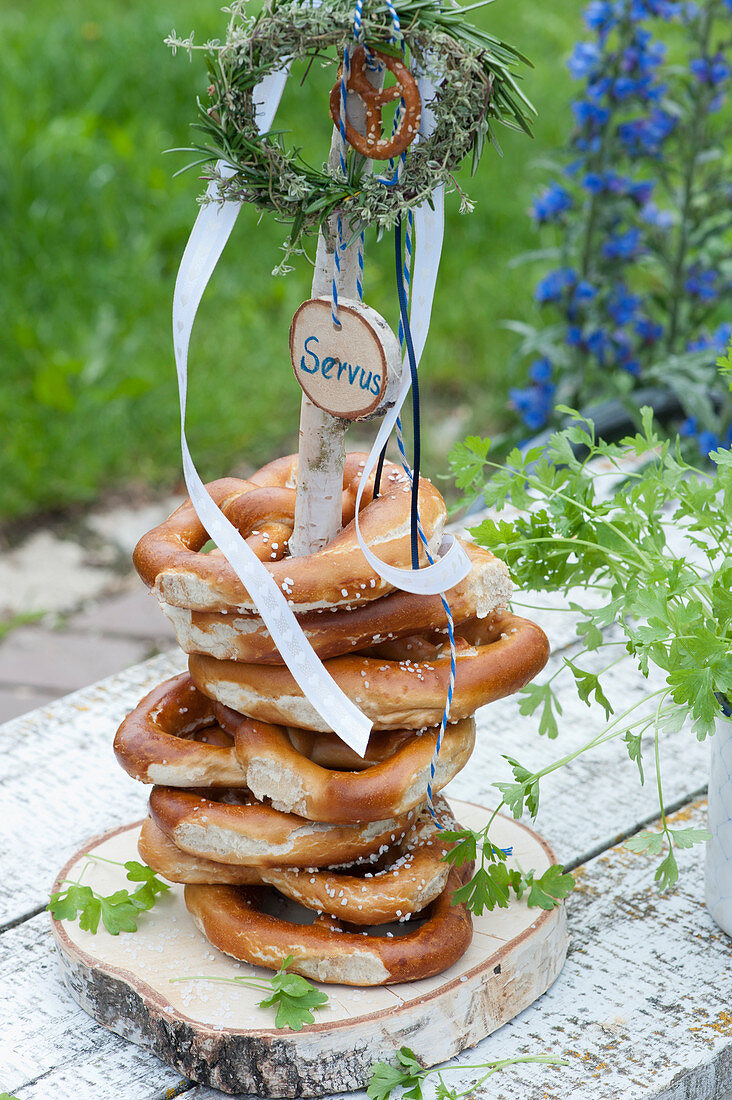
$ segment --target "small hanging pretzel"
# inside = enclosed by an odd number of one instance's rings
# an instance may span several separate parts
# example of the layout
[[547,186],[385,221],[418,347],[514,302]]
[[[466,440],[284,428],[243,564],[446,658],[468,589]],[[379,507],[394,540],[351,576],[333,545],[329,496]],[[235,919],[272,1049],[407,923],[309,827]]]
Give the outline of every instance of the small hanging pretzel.
[[[367,58],[364,46],[360,44],[352,55],[347,89],[361,98],[365,108],[365,135],[359,133],[346,118],[345,128],[347,140],[353,148],[367,158],[383,160],[398,156],[409,146],[418,133],[421,116],[421,100],[417,84],[407,68],[397,57],[372,49],[368,53],[395,76],[396,83],[393,87],[378,89],[370,82],[367,75]],[[382,109],[388,103],[399,99],[403,101],[398,128],[388,140],[382,137]],[[342,65],[337,80],[330,94],[330,113],[336,127],[340,126],[341,90]]]

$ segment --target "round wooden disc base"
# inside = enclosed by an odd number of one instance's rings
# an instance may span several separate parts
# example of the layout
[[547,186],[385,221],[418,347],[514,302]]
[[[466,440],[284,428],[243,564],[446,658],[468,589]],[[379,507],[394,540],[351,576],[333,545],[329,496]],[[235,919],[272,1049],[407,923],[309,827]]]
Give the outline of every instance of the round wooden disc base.
[[[274,1029],[272,1011],[256,1005],[266,993],[243,985],[209,980],[247,975],[267,977],[269,972],[235,960],[214,949],[196,928],[184,905],[182,887],[174,885],[150,912],[141,914],[137,933],[111,936],[101,927],[96,935],[82,931],[76,923],[52,921],[65,983],[74,1000],[98,1022],[151,1051],[188,1078],[232,1094],[242,1092],[274,1097],[316,1096],[358,1089],[368,1082],[374,1061],[391,1061],[400,1045],[409,1045],[425,1067],[436,1065],[472,1046],[527,1007],[551,985],[563,967],[568,941],[563,906],[547,912],[514,900],[509,908],[475,917],[473,943],[460,961],[441,975],[416,982],[369,988],[323,985],[330,1003],[316,1013],[316,1022],[299,1032]],[[61,872],[58,879],[76,879],[86,863],[83,881],[105,895],[128,885],[123,867],[84,859],[87,851],[117,862],[137,858],[138,822],[90,841]],[[516,822],[499,816],[490,835],[502,847],[513,847],[512,860],[541,874],[555,859],[538,834]],[[488,809],[452,800],[453,812],[462,825],[479,829],[488,821]],[[202,975],[204,980],[175,981]]]

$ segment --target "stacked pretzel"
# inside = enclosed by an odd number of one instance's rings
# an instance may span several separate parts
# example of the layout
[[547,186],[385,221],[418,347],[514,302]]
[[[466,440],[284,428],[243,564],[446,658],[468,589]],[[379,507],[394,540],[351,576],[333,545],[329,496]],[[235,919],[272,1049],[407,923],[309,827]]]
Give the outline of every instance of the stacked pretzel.
[[[364,455],[349,455],[344,471],[343,528],[325,549],[302,559],[286,556],[294,521],[297,457],[276,460],[246,480],[224,479],[207,486],[213,498],[265,565],[286,596],[305,633],[337,683],[375,724],[366,755],[362,760],[332,733],[287,670],[245,588],[217,548],[205,553],[208,536],[189,501],[138,543],[134,562],[144,581],[154,590],[189,659],[189,672],[157,687],[123,722],[114,741],[118,760],[132,776],[154,786],[139,846],[144,860],[162,876],[185,884],[186,906],[210,942],[234,957],[274,969],[290,954],[294,971],[322,981],[366,985],[417,979],[441,972],[462,956],[471,939],[471,918],[463,906],[449,902],[461,878],[445,861],[441,827],[456,828],[445,799],[434,797],[435,820],[426,810],[427,787],[451,672],[446,616],[440,599],[395,591],[371,569],[357,545],[353,520]],[[457,664],[455,692],[431,787],[434,795],[465,765],[474,747],[476,707],[518,690],[544,666],[549,648],[540,628],[505,611],[510,589],[506,568],[488,552],[465,543],[473,567],[468,577],[446,595],[455,621]],[[359,519],[362,533],[381,559],[404,569],[410,565],[409,482],[398,468],[386,463],[379,497],[366,485]],[[427,480],[420,481],[420,517],[431,554],[437,553],[447,513],[441,496]],[[294,921],[283,914],[293,902],[304,908]]]

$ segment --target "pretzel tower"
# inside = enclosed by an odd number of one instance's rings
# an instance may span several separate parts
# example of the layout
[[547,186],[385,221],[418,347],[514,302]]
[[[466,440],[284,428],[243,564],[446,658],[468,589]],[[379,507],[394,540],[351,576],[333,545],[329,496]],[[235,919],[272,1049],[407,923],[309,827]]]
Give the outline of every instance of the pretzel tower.
[[[142,578],[154,591],[189,657],[190,672],[157,687],[120,726],[114,745],[119,762],[135,779],[154,785],[140,843],[141,856],[159,875],[186,885],[186,904],[203,933],[221,950],[252,963],[275,968],[291,953],[294,971],[321,981],[366,985],[428,977],[455,962],[470,944],[471,917],[463,906],[449,903],[461,880],[445,861],[439,827],[456,828],[446,802],[437,793],[468,762],[475,740],[475,708],[519,689],[545,664],[548,643],[539,628],[505,610],[510,590],[506,567],[485,550],[465,543],[472,567],[464,581],[447,594],[456,626],[457,670],[451,713],[430,785],[430,772],[451,672],[447,628],[440,598],[389,590],[358,553],[350,517],[365,455],[350,454],[345,465],[342,534],[324,550],[307,557],[289,558],[285,547],[294,522],[295,490],[286,488],[298,468],[295,456],[273,462],[246,481],[224,479],[207,488],[286,589],[305,634],[338,684],[375,723],[364,759],[327,729],[286,668],[252,602],[219,550],[201,552],[209,537],[189,501],[139,542],[134,559]],[[362,526],[380,533],[380,551],[396,564],[409,555],[408,521],[410,496],[403,469],[385,464],[382,495],[363,506]],[[440,495],[426,480],[421,487],[422,519],[429,539],[441,532],[446,509]],[[272,890],[311,912],[309,926],[272,915]],[[426,807],[428,783],[433,793],[435,819]]]
[[[440,791],[467,764],[474,746],[476,709],[520,689],[545,665],[549,647],[541,629],[509,612],[510,583],[506,567],[485,549],[445,534],[446,506],[438,491],[419,474],[417,367],[426,339],[442,243],[443,192],[467,153],[479,157],[493,117],[526,124],[510,66],[519,55],[465,23],[438,3],[414,6],[404,31],[394,3],[356,1],[350,30],[339,11],[278,0],[252,19],[234,11],[230,39],[218,49],[201,126],[220,153],[203,206],[181,265],[172,311],[183,424],[188,346],[196,308],[243,200],[271,209],[292,225],[292,244],[307,230],[319,231],[312,297],[296,311],[289,335],[292,367],[303,392],[299,454],[274,460],[246,480],[227,478],[203,486],[183,436],[184,471],[190,499],[137,545],[134,565],[172,623],[190,670],[154,689],[123,722],[114,741],[118,761],[129,774],[153,787],[139,852],[157,874],[185,885],[185,905],[212,945],[236,958],[275,970],[291,955],[290,970],[319,981],[365,986],[421,979],[440,973],[461,958],[471,942],[471,915],[453,896],[473,870],[446,862],[454,820]],[[269,135],[289,64],[321,57],[330,47],[340,63],[329,103],[334,128],[329,162],[320,173],[307,167]],[[394,228],[399,335],[363,300],[364,234],[371,225]],[[370,454],[345,454],[345,431],[350,421],[384,418]],[[412,385],[416,455],[407,462],[398,414]],[[385,461],[386,441],[396,427],[402,462]],[[385,131],[384,110],[395,109],[390,133]]]

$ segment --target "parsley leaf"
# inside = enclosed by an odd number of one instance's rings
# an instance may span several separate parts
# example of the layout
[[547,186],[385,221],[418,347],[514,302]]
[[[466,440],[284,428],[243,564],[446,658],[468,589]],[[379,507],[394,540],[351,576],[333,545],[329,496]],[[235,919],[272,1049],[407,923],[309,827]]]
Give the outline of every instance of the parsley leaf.
[[669,829],[673,839],[674,846],[680,848],[690,848],[699,843],[704,843],[712,838],[712,834],[707,828],[700,828],[689,827],[682,829]]
[[546,910],[551,910],[558,906],[562,900],[571,893],[575,885],[575,878],[569,873],[565,873],[562,865],[556,864],[549,867],[539,879],[535,878],[533,871],[527,873],[524,877],[529,890],[527,904],[531,907],[540,907]]
[[665,835],[663,831],[654,832],[648,831],[644,831],[628,838],[625,842],[623,846],[636,853],[642,853],[647,852],[652,855],[660,855],[664,847]]
[[248,975],[238,975],[232,978],[222,976],[194,975],[170,979],[171,982],[197,981],[201,980],[248,986],[262,990],[269,995],[258,1002],[259,1007],[276,1009],[275,1024],[276,1028],[288,1028],[293,1031],[300,1031],[304,1025],[314,1022],[313,1009],[317,1009],[328,1002],[328,994],[317,989],[306,978],[288,971],[293,962],[293,955],[288,955],[282,959],[280,969],[268,978],[261,978]]
[[511,757],[503,756],[511,766],[516,782],[496,782],[492,785],[499,790],[505,803],[511,810],[515,818],[519,818],[523,812],[524,804],[531,815],[534,819],[538,812],[540,791],[539,786],[539,777],[530,772]]
[[641,785],[644,785],[645,780],[643,767],[642,754],[642,731],[636,734],[628,730],[623,739],[626,744],[628,755],[631,761],[635,762],[638,768]]
[[[90,887],[79,882],[71,882],[65,889],[51,895],[47,908],[56,920],[75,920],[78,915],[80,929],[96,934],[100,920],[111,935],[118,935],[120,931],[133,932],[137,930],[137,919],[140,912],[149,910],[154,906],[157,896],[169,890],[169,885],[159,879],[150,868],[134,860],[123,864],[104,858],[104,862],[126,867],[128,880],[143,883],[133,893],[123,888],[107,896],[99,894]],[[91,854],[85,867],[95,860],[103,858]]]
[[471,490],[479,480],[484,470],[486,461],[491,445],[491,441],[477,436],[468,436],[465,441],[456,444],[450,456],[450,462],[458,488],[467,491]]
[[678,865],[674,853],[673,848],[670,848],[666,856],[657,867],[654,877],[658,884],[660,890],[666,890],[675,884],[678,879]]
[[[413,1051],[403,1045],[396,1053],[396,1064],[380,1061],[373,1065],[371,1076],[366,1090],[369,1100],[389,1100],[396,1089],[403,1089],[402,1100],[423,1100],[422,1086],[425,1079],[435,1073],[438,1077],[436,1100],[456,1100],[474,1094],[487,1078],[511,1066],[526,1063],[536,1063],[567,1066],[570,1062],[547,1055],[527,1055],[466,1066],[452,1066],[423,1069]],[[465,1092],[458,1093],[447,1086],[443,1078],[444,1073],[456,1069],[487,1070],[481,1079]]]
[[554,711],[561,716],[562,708],[549,683],[541,684],[531,683],[520,689],[520,693],[523,697],[519,705],[519,710],[522,715],[533,714],[538,708],[542,707],[539,723],[539,735],[546,735],[551,739],[557,738],[559,731]]
[[579,697],[590,707],[590,695],[594,694],[595,700],[604,708],[606,719],[614,713],[613,708],[602,690],[598,676],[587,671],[580,669],[571,659],[564,657],[564,666],[569,667],[574,677]]
[[327,1003],[328,997],[326,993],[318,990],[305,978],[299,975],[288,973],[287,968],[294,960],[291,954],[283,960],[279,970],[269,980],[272,990],[271,995],[258,1002],[261,1007],[276,1007],[275,1027],[296,1031],[302,1030],[303,1025],[314,1022],[313,1009]]

